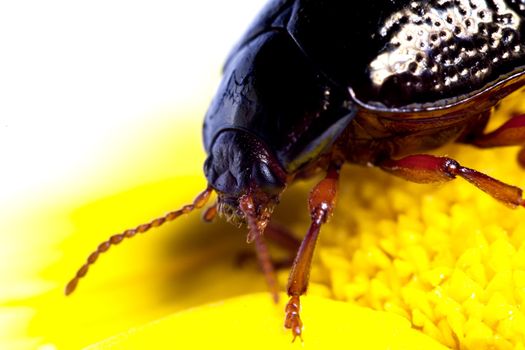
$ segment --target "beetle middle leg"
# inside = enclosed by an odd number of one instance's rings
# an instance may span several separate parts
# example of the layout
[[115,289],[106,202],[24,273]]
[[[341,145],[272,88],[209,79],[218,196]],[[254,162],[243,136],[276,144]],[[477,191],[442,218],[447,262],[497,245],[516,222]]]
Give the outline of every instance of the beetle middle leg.
[[488,194],[494,198],[510,207],[525,206],[525,201],[522,197],[522,189],[502,182],[478,171],[462,166],[456,161],[450,158],[422,154],[424,155],[412,155],[396,160],[389,159],[379,163],[378,166],[384,170],[395,175],[416,183],[432,183],[449,181],[459,176],[463,178]]
[[302,322],[300,318],[300,296],[306,293],[309,280],[310,268],[315,247],[321,226],[326,222],[334,209],[338,182],[340,165],[331,165],[328,170],[325,178],[318,183],[310,193],[308,202],[311,219],[311,224],[307,233],[302,242],[292,267],[288,281],[287,292],[290,298],[285,309],[285,327],[291,329],[295,340],[297,336],[301,337],[302,327]]

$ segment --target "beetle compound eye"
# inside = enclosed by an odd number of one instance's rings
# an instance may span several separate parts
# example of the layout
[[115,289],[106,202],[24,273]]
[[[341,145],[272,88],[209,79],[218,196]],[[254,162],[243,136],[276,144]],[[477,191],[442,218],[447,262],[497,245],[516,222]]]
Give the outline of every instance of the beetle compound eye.
[[274,174],[268,164],[260,162],[253,165],[252,170],[252,174],[253,180],[261,189],[267,193],[277,195],[283,190],[284,184],[282,180]]
[[90,266],[96,262],[100,254],[106,252],[111,246],[119,244],[123,240],[127,238],[131,238],[135,236],[139,233],[144,233],[152,228],[160,226],[167,222],[174,220],[183,214],[186,214],[196,209],[202,208],[207,202],[213,190],[210,186],[195,198],[192,204],[185,205],[181,209],[170,212],[145,224],[140,225],[132,229],[125,230],[124,232],[112,236],[107,240],[101,243],[94,252],[90,254],[86,261],[77,272],[75,276],[67,285],[65,289],[65,294],[69,295],[75,290],[80,279],[86,275]]

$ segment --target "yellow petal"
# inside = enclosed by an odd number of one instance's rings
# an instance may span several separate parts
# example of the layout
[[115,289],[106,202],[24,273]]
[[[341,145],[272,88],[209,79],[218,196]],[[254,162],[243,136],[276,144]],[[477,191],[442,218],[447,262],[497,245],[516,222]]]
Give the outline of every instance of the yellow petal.
[[130,330],[89,347],[85,350],[117,349],[187,349],[191,348],[206,349],[224,348],[233,349],[335,349],[342,348],[375,350],[373,349],[408,350],[414,349],[439,350],[447,349],[436,341],[411,328],[410,323],[402,317],[385,312],[374,311],[351,304],[313,296],[303,298],[303,318],[306,325],[303,343],[298,339],[291,345],[292,337],[290,331],[283,328],[283,312],[284,304],[278,305],[273,304],[268,293],[260,293],[235,298],[187,310]]

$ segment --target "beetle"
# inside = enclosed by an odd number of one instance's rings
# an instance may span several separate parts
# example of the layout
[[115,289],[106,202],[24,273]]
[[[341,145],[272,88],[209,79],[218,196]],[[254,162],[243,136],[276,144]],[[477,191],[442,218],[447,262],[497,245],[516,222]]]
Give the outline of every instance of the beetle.
[[[222,81],[205,117],[203,129],[203,139],[207,157],[203,169],[209,185],[192,203],[145,224],[110,237],[93,252],[65,289],[69,295],[96,259],[112,245],[204,206],[214,191],[218,201],[206,210],[204,217],[210,221],[217,213],[235,224],[245,224],[248,228],[248,242],[254,242],[260,263],[274,297],[277,293],[274,271],[263,236],[270,228],[271,214],[286,187],[295,180],[323,172],[325,177],[311,190],[308,201],[311,223],[293,262],[287,288],[289,299],[285,309],[285,327],[290,328],[294,338],[301,337],[300,298],[307,291],[310,266],[320,228],[329,218],[335,205],[340,168],[346,162],[376,167],[413,182],[426,183],[444,182],[461,177],[510,207],[525,206],[521,189],[459,164],[456,160],[423,153],[452,142],[466,143],[482,148],[525,144],[525,115],[514,116],[494,131],[484,132],[492,110],[501,99],[525,85],[525,3],[521,0],[372,0],[355,2],[335,0],[274,0],[269,2],[231,52],[224,65]],[[525,165],[525,152],[521,151],[517,159]]]

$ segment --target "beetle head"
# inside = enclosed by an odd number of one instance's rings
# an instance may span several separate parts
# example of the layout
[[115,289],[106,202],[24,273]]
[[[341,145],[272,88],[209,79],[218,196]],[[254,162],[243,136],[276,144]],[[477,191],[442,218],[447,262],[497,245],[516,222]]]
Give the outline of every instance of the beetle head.
[[204,170],[210,186],[217,192],[219,213],[235,224],[248,223],[251,219],[255,219],[262,230],[266,224],[273,209],[286,185],[287,179],[286,173],[264,143],[254,135],[241,129],[228,129],[223,131],[217,136],[212,145],[207,159],[204,166]]

